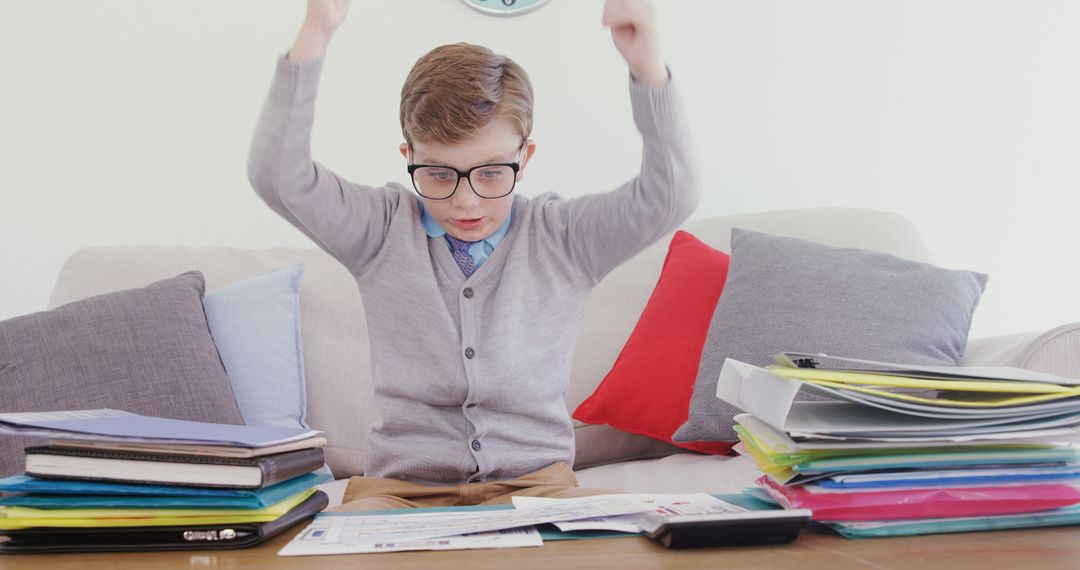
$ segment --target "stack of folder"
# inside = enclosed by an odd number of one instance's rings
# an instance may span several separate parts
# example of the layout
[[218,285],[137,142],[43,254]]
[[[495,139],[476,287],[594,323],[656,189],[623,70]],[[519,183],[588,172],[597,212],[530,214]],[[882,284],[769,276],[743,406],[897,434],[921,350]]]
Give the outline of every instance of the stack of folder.
[[56,552],[240,548],[258,544],[326,509],[328,497],[314,486],[333,480],[324,466],[321,431],[204,423],[143,416],[115,410],[88,410],[70,412],[0,414],[0,434],[48,436],[48,445],[26,448],[26,473],[0,480],[0,552]]
[[[811,509],[814,519],[850,537],[889,536],[1080,524],[1080,462],[1074,442],[1080,432],[1080,381],[1010,367],[945,367],[905,365],[803,353],[784,353],[772,356],[777,364],[763,368],[730,359],[724,363],[716,395],[749,413],[736,416],[739,452],[750,456],[764,473],[750,493],[789,508]],[[795,400],[799,392],[827,397],[822,401]]]

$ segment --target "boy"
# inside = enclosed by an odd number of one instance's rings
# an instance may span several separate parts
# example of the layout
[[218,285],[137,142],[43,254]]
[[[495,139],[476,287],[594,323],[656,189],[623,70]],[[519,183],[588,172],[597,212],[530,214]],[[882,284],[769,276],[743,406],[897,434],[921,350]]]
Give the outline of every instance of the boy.
[[342,510],[355,510],[509,502],[512,494],[570,498],[609,491],[578,488],[572,472],[574,433],[564,400],[570,376],[575,339],[587,294],[609,271],[681,224],[696,206],[699,193],[684,117],[659,50],[653,8],[646,0],[607,0],[603,20],[629,67],[633,117],[645,143],[640,174],[613,191],[565,200],[550,192],[530,199],[514,192],[537,146],[532,140],[532,88],[524,71],[512,61],[478,46],[459,44],[436,48],[416,62],[402,89],[400,116],[405,141],[400,147],[413,182],[372,187],[346,181],[310,158],[310,138],[319,73],[327,45],[348,11],[348,0],[309,0],[306,20],[290,51],[278,60],[276,74],[252,141],[247,174],[256,192],[272,208],[350,270],[358,282],[369,324],[375,402],[382,418],[371,427],[365,442],[365,476],[350,479]]

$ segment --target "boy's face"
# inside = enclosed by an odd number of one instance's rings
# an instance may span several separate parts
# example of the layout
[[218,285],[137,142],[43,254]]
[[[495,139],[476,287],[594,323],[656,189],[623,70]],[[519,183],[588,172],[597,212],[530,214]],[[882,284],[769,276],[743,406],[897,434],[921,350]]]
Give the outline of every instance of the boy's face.
[[[507,119],[498,119],[488,124],[469,140],[451,145],[414,142],[410,158],[409,144],[402,144],[400,150],[405,158],[416,164],[448,166],[460,171],[466,171],[475,166],[492,163],[521,162],[516,181],[523,179],[525,165],[535,151],[535,144],[530,140],[523,145],[519,133]],[[513,193],[494,199],[481,198],[472,189],[468,180],[463,177],[458,181],[457,190],[447,199],[437,200],[422,198],[427,211],[451,236],[464,241],[479,241],[491,235],[506,219],[510,212],[513,200]]]

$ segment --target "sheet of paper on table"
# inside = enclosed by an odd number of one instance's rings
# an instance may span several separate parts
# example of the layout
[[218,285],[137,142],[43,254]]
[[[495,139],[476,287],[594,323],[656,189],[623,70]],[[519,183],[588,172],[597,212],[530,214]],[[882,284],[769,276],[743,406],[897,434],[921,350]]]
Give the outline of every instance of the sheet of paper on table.
[[[431,539],[530,527],[540,524],[581,519],[633,514],[648,511],[650,507],[640,502],[622,499],[619,495],[594,496],[521,510],[427,512],[412,514],[373,514],[338,512],[322,513],[277,554],[285,556],[296,555],[359,553],[386,551],[385,549],[372,550],[379,544],[396,544],[427,545],[433,542],[420,542]],[[483,543],[493,537],[479,537],[475,542]],[[459,548],[479,548],[483,546],[467,545]],[[535,544],[516,544],[513,546],[531,546]],[[497,542],[511,542],[505,538]],[[511,533],[503,536],[517,537]]]
[[[645,511],[628,515],[612,516],[553,523],[560,531],[567,532],[585,530],[603,530],[632,533],[642,532],[635,521],[651,511],[663,515],[692,515],[747,512],[745,508],[726,502],[706,493],[694,493],[690,494],[622,494],[600,495],[590,498],[603,498],[614,497],[639,504]],[[512,500],[515,508],[523,510],[542,507],[562,503],[571,503],[582,499],[557,499],[537,497],[515,496]]]
[[330,532],[333,525],[331,517],[323,517],[314,522],[292,541],[278,552],[279,556],[325,555],[432,550],[495,549],[543,546],[543,541],[535,526],[516,528],[457,536],[421,539],[406,539],[397,541],[367,540],[354,540],[326,543],[322,540]]

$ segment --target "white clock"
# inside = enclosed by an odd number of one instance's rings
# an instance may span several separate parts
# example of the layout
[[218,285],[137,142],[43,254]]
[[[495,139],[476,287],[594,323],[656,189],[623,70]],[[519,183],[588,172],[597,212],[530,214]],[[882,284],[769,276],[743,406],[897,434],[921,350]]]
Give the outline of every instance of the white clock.
[[519,15],[534,10],[547,2],[549,0],[461,0],[467,5],[475,9],[490,15],[503,16]]

